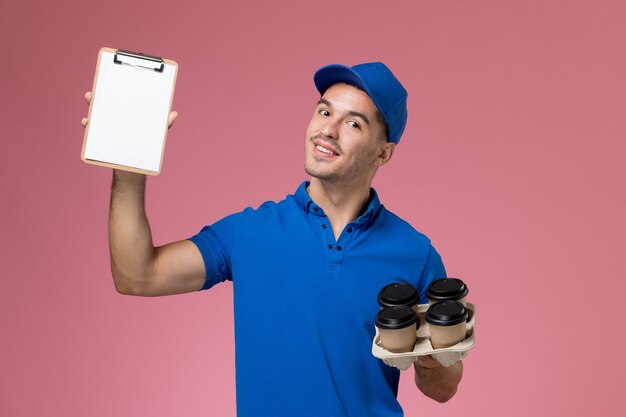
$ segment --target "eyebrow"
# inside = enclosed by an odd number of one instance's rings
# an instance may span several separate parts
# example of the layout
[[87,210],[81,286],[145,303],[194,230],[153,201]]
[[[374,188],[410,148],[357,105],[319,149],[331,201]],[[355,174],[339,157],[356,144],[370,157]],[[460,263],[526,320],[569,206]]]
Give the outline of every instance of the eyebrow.
[[[370,125],[370,121],[366,115],[360,112],[354,111],[352,111],[352,110],[347,113],[351,115],[358,117],[365,121],[365,122],[368,126]],[[332,103],[324,98],[320,98],[320,99],[317,104],[318,105],[323,104],[329,107],[333,107]]]

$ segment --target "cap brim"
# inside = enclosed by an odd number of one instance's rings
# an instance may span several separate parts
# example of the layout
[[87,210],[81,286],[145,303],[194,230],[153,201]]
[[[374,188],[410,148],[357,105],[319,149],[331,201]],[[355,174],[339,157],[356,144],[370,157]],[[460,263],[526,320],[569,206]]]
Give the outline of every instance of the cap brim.
[[360,76],[349,67],[338,64],[332,64],[319,68],[314,75],[314,82],[319,92],[323,95],[326,90],[331,86],[337,83],[349,83],[357,86],[363,90],[372,98],[372,95],[367,86]]

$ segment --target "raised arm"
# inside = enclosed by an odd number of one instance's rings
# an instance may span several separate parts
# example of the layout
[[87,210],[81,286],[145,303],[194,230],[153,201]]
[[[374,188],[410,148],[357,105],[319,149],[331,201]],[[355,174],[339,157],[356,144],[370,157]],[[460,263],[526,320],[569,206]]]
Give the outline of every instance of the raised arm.
[[[109,243],[112,274],[117,291],[123,294],[145,296],[154,296],[184,293],[198,290],[204,285],[205,269],[202,257],[198,249],[192,242],[184,240],[158,247],[154,247],[144,205],[146,175],[117,170],[113,170],[109,218]],[[176,112],[171,112],[169,120],[170,128],[178,115]],[[89,91],[85,96],[88,103],[92,100]],[[82,121],[83,126],[87,125],[88,121],[85,117]]]
[[204,285],[205,270],[202,256],[194,243],[185,240],[158,247],[153,246],[151,233],[144,206],[146,175],[114,170],[109,217],[109,242],[111,261],[111,269],[116,288],[121,294],[148,296],[169,295],[197,291]]

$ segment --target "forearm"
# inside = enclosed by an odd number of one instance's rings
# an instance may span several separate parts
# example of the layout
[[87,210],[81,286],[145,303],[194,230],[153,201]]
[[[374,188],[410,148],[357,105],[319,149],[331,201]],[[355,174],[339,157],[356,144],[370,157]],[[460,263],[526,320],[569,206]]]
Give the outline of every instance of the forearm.
[[420,391],[425,395],[439,402],[446,402],[454,396],[463,374],[463,366],[462,361],[459,361],[447,368],[440,365],[432,368],[426,368],[421,366],[416,362],[414,366],[415,370],[415,382]]
[[145,186],[146,180],[145,175],[122,171],[114,170],[109,215],[109,244],[111,260],[111,269],[117,290],[122,293],[131,294],[148,279],[154,258],[154,251],[151,233],[144,206]]

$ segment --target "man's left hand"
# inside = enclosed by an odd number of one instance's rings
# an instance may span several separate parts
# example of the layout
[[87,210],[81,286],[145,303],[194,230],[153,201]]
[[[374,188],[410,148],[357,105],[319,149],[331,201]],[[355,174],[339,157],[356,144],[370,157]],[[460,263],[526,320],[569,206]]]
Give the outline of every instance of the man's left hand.
[[418,356],[414,363],[415,375],[415,383],[422,393],[438,402],[446,402],[454,396],[457,390],[457,387],[462,377],[463,369],[462,361],[459,361],[448,367],[444,367],[443,365],[430,355]]

